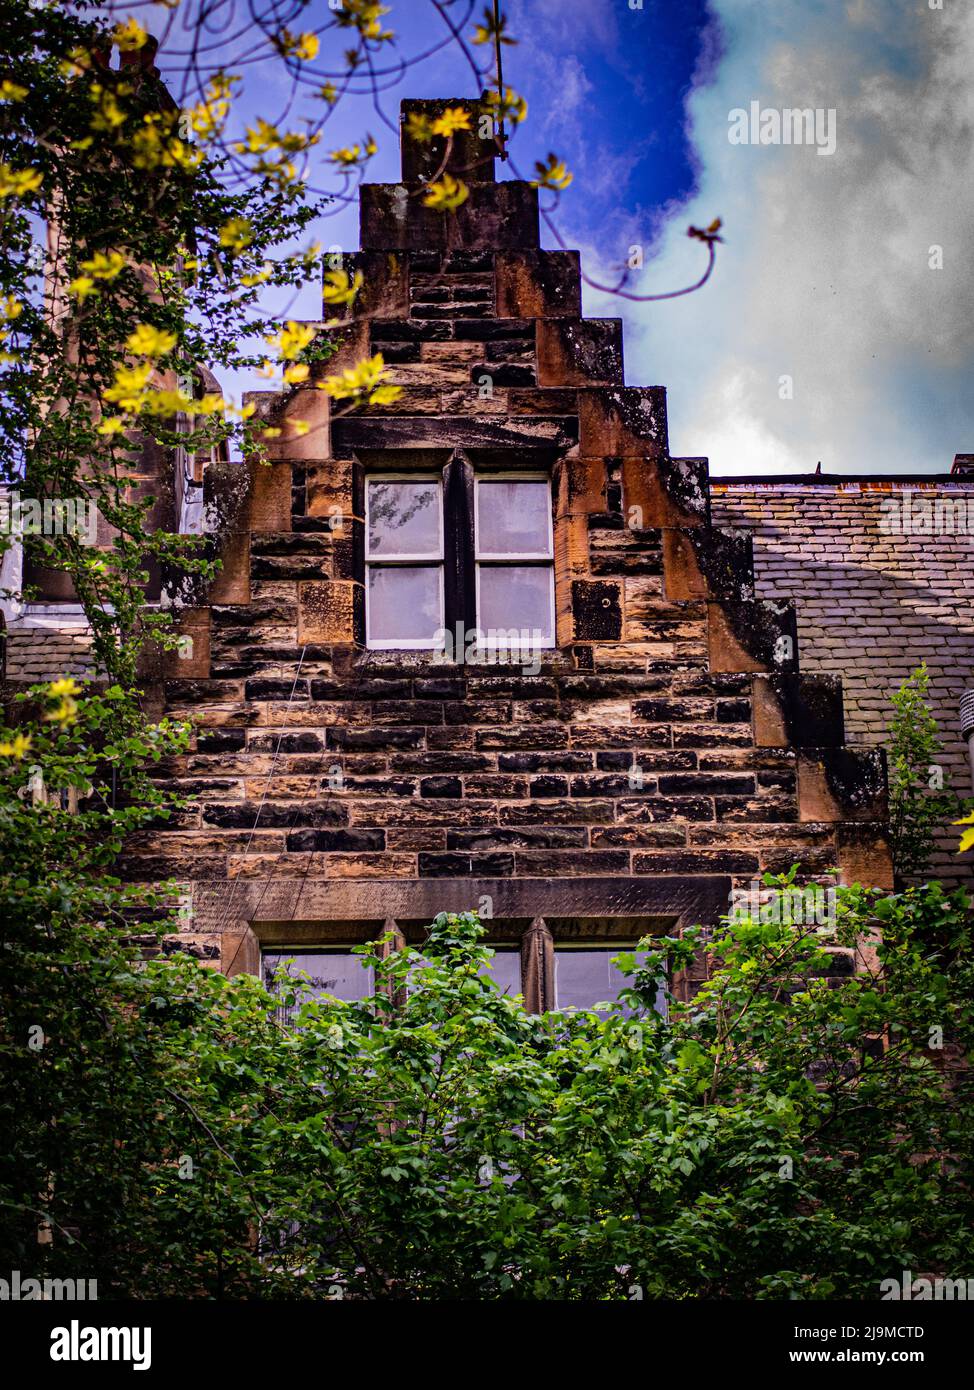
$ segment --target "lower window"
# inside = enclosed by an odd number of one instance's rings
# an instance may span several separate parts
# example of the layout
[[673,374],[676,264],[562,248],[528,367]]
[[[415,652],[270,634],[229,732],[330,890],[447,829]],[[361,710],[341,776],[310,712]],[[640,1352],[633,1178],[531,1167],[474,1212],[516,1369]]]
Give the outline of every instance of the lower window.
[[285,977],[293,979],[302,974],[307,975],[307,981],[294,1005],[278,1009],[278,1020],[284,1024],[288,1023],[302,1000],[329,995],[348,1002],[370,997],[374,988],[374,970],[363,966],[362,957],[346,949],[296,950],[276,949],[262,953],[262,975],[265,986],[272,993],[278,991]]
[[[590,1010],[600,1003],[613,1003],[621,990],[631,985],[631,977],[624,975],[612,961],[619,955],[634,949],[635,943],[615,944],[610,947],[580,946],[554,946],[554,1010]],[[520,951],[509,948],[496,948],[489,968],[492,977],[502,992],[514,995],[524,993]],[[661,985],[658,992],[655,1007],[658,1013],[665,1014],[665,992]],[[645,957],[637,954],[640,961]]]
[[[374,971],[362,965],[362,957],[347,949],[276,949],[263,952],[262,960],[264,984],[273,992],[285,976],[307,975],[307,985],[301,993],[303,999],[329,995],[341,1000],[354,1001],[369,997],[374,990]],[[572,1009],[593,1009],[597,1004],[613,1002],[630,981],[612,962],[615,957],[634,948],[635,943],[608,946],[556,945],[554,952],[554,1009],[559,1010]],[[501,992],[512,995],[525,994],[520,950],[515,947],[501,945],[495,948],[488,970]],[[665,1014],[665,994],[661,984],[655,1006],[658,1013]],[[279,1011],[280,1022],[288,1023],[296,1005]]]

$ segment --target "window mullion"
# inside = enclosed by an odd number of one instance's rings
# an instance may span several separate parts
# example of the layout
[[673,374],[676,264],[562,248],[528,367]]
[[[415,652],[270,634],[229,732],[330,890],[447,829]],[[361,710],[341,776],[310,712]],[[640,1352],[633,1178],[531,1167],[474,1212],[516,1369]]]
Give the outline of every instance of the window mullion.
[[456,451],[444,467],[444,581],[446,624],[452,635],[460,623],[467,633],[476,626],[476,594],[474,548],[474,491],[473,470],[461,451]]
[[542,917],[536,917],[523,934],[520,948],[522,988],[526,1012],[534,1014],[541,1014],[556,1008],[555,987],[554,943],[552,933]]

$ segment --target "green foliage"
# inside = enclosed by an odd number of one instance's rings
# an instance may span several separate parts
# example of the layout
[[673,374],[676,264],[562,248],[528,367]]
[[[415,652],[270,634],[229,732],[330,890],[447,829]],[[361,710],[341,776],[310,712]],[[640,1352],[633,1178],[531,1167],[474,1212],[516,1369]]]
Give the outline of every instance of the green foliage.
[[[25,498],[81,499],[97,509],[110,541],[96,549],[72,532],[28,538],[31,560],[66,572],[93,628],[96,658],[111,678],[130,688],[135,682],[139,646],[148,638],[167,640],[170,616],[143,603],[150,567],[208,577],[215,567],[196,538],[177,534],[175,521],[161,526],[141,477],[144,456],[163,449],[205,453],[231,436],[253,449],[241,411],[206,397],[196,367],[203,362],[228,371],[264,361],[259,338],[277,325],[259,312],[258,296],[282,288],[293,292],[321,267],[318,254],[287,251],[320,207],[302,182],[285,189],[272,172],[253,172],[242,189],[216,136],[230,93],[212,85],[205,100],[181,112],[156,76],[135,66],[119,72],[100,62],[111,46],[111,21],[91,7],[31,6],[0,0],[0,17],[12,62],[4,66],[8,96],[0,101],[0,350],[0,484],[10,484]],[[225,230],[242,222],[248,231],[235,242]]]
[[889,772],[889,817],[890,845],[895,869],[901,879],[920,876],[928,871],[937,832],[958,816],[966,804],[951,790],[949,776],[943,764],[943,745],[939,735],[937,722],[927,705],[929,675],[923,662],[890,698],[895,710],[889,724],[886,746]]
[[[656,940],[615,1012],[529,1016],[481,973],[489,955],[472,915],[437,917],[421,952],[362,950],[376,982],[372,997],[349,1003],[321,997],[300,1003],[300,983],[282,981],[275,996],[250,976],[229,980],[185,957],[156,958],[137,969],[114,932],[94,933],[64,914],[48,923],[26,961],[18,951],[13,1009],[4,1025],[2,1127],[5,1139],[2,1198],[12,1213],[0,1260],[32,1272],[98,1278],[101,1293],[153,1296],[543,1299],[876,1297],[879,1281],[906,1268],[955,1272],[965,1267],[972,1208],[967,1169],[973,1136],[969,1075],[955,1064],[971,1054],[974,984],[967,900],[932,886],[889,897],[843,888],[835,932],[748,920],[724,923],[711,940]],[[670,999],[668,1020],[652,1012],[658,977],[703,946],[713,974],[689,1006]],[[829,948],[866,949],[880,919],[882,979],[869,972],[826,982]],[[40,1051],[25,1045],[34,1022],[52,1030]],[[38,1212],[53,1223],[53,1242],[36,1246]],[[285,1029],[281,1007],[297,1010]]]
[[[885,899],[843,890],[840,940],[860,944],[883,919],[882,987],[867,974],[830,988],[817,976],[827,942],[786,923],[729,922],[706,944],[714,973],[689,1007],[672,1000],[666,1021],[651,1010],[659,975],[687,961],[696,939],[658,941],[614,1014],[528,1016],[481,974],[488,955],[474,917],[438,917],[421,953],[362,954],[377,981],[370,999],[303,1003],[288,1030],[279,1016],[298,995],[273,996],[251,977],[226,978],[171,950],[179,942],[170,891],[121,881],[126,840],[178,812],[152,784],[162,759],[186,746],[184,728],[145,723],[135,689],[139,643],[165,634],[167,618],[143,603],[149,564],[207,576],[213,565],[193,540],[149,524],[152,501],[137,489],[141,447],[205,450],[234,434],[253,448],[242,414],[181,399],[201,361],[229,370],[263,361],[254,337],[276,344],[285,381],[297,382],[328,345],[262,316],[257,299],[272,289],[297,290],[321,262],[315,249],[291,250],[317,209],[292,160],[313,138],[258,123],[235,148],[220,140],[227,85],[176,109],[150,73],[110,73],[99,62],[110,29],[95,7],[0,3],[9,61],[0,109],[0,393],[0,478],[30,497],[88,498],[115,537],[98,551],[69,535],[37,541],[34,560],[66,570],[91,624],[109,688],[93,695],[64,682],[32,691],[0,745],[0,1265],[43,1276],[97,1278],[101,1296],[543,1298],[874,1296],[878,1279],[904,1268],[962,1270],[970,1221],[971,1106],[967,1078],[941,1062],[971,1052],[971,944],[965,903],[932,887]],[[385,39],[376,5],[346,0],[338,25],[355,28],[368,55]],[[286,63],[314,61],[317,36],[277,36]],[[932,744],[903,733],[905,767],[921,768]],[[361,395],[381,391],[376,360],[359,366]],[[524,102],[507,88],[493,109],[518,121]],[[334,282],[333,303],[347,303],[347,283]]]
[[[161,932],[178,928],[170,893],[144,885],[123,886],[113,870],[125,839],[173,813],[165,797],[152,785],[151,774],[162,758],[186,746],[186,729],[168,722],[139,731],[128,697],[118,686],[88,697],[68,680],[34,688],[20,698],[16,731],[0,729],[0,1133],[0,1220],[5,1255],[33,1264],[47,1205],[63,1212],[56,1190],[62,1184],[72,1216],[98,1244],[103,1201],[125,1200],[124,1183],[137,1177],[125,1146],[127,1125],[140,1113],[134,1091],[143,1056],[132,1049],[144,1002],[141,957]],[[55,1215],[60,1256],[71,1250],[71,1238]],[[148,1112],[158,1101],[151,1081],[143,1093]]]

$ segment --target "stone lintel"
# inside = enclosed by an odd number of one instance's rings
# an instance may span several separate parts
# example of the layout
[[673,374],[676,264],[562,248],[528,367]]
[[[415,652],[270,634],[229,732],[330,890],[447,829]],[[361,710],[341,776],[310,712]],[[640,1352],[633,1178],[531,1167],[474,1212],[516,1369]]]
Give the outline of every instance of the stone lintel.
[[331,426],[335,452],[342,455],[362,449],[411,449],[436,447],[474,449],[568,449],[577,442],[577,419],[571,417],[513,416],[382,416],[371,414],[336,419]]
[[380,931],[388,918],[401,923],[429,923],[438,912],[482,911],[489,902],[490,921],[527,923],[542,915],[557,941],[559,934],[571,939],[573,922],[613,922],[617,940],[633,931],[663,934],[698,924],[711,926],[727,908],[732,881],[728,875],[684,875],[640,878],[492,879],[373,880],[361,881],[242,880],[197,882],[192,893],[198,930],[219,931],[228,904],[232,903],[233,922],[249,923],[262,945],[295,943],[320,938],[326,924],[350,924]]

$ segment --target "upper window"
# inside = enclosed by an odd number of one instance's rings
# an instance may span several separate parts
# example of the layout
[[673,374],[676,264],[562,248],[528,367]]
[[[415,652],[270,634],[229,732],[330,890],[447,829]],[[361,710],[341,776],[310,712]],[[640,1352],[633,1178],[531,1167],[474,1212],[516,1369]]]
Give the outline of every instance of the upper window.
[[442,650],[456,645],[519,651],[555,646],[552,502],[550,480],[543,474],[487,473],[475,475],[466,461],[454,455],[441,476],[410,474],[368,474],[365,481],[365,575],[367,647],[375,649],[409,648]]
[[433,645],[433,636],[444,627],[444,523],[441,481],[437,478],[382,476],[368,478],[366,493],[366,623],[370,648],[421,648]]
[[547,479],[494,477],[476,479],[476,562],[477,628],[486,636],[490,633],[511,634],[515,646],[552,646],[554,638],[553,540],[550,485]]

